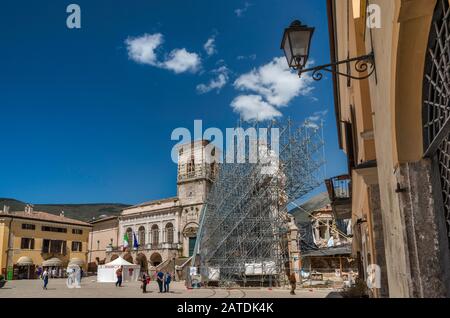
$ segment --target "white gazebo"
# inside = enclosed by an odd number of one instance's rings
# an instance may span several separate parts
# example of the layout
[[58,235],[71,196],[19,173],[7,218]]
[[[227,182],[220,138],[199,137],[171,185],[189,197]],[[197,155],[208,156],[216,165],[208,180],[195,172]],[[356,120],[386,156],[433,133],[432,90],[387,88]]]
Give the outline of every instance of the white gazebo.
[[140,265],[136,265],[129,262],[125,260],[121,257],[118,258],[111,262],[104,265],[99,265],[97,273],[97,282],[116,282],[117,279],[116,274],[117,270],[122,267],[122,273],[123,281],[138,281],[140,273]]

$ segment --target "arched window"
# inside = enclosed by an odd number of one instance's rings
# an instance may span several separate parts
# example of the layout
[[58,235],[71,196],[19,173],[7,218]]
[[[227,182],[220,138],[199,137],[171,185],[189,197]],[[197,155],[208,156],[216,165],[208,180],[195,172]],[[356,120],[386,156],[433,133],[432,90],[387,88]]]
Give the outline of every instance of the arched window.
[[166,242],[169,243],[173,243],[174,241],[174,228],[172,223],[167,223],[165,227],[166,233]]
[[159,229],[158,225],[154,224],[151,229],[152,245],[153,248],[157,248],[157,247],[159,243]]
[[433,158],[433,163],[438,166],[434,169],[440,172],[440,180],[434,183],[434,187],[441,192],[443,211],[447,227],[447,235],[450,243],[450,170],[449,166],[450,158],[450,137],[449,133],[450,113],[450,97],[448,91],[450,84],[449,71],[450,47],[448,32],[450,18],[449,14],[450,10],[448,1],[437,1],[429,37],[429,41],[425,65],[423,100],[423,134],[425,157]]
[[141,246],[141,247],[145,245],[145,228],[144,226],[140,226],[138,231],[139,239],[138,237],[139,242],[139,246]]

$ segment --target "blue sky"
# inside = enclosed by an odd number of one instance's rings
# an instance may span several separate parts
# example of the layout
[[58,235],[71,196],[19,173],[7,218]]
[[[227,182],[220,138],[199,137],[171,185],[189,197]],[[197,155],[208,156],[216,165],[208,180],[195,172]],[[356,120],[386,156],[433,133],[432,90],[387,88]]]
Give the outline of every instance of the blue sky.
[[[194,119],[202,119],[204,128],[215,127],[223,129],[234,126],[240,117],[249,119],[253,116],[288,116],[299,122],[320,112],[325,122],[327,173],[331,176],[346,172],[346,158],[338,148],[333,107],[332,83],[329,78],[316,83],[304,79],[295,81],[282,69],[280,43],[283,30],[294,18],[316,27],[310,57],[318,64],[329,63],[328,32],[325,1],[254,0],[250,1],[54,1],[5,2],[0,3],[0,109],[0,137],[2,153],[0,157],[0,197],[10,197],[33,203],[70,203],[111,202],[134,203],[176,195],[176,166],[171,160],[171,148],[176,142],[170,139],[172,130],[178,127],[193,129]],[[76,2],[81,8],[81,29],[67,29],[66,24],[66,6]]]

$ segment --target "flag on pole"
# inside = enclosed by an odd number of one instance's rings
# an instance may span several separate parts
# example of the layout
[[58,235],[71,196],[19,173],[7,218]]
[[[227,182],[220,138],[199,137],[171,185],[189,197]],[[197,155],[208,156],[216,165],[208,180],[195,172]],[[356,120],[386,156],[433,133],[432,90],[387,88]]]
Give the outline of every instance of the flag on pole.
[[129,245],[129,239],[127,233],[125,233],[123,239],[123,249],[125,250]]
[[137,234],[133,233],[134,243],[133,245],[134,249],[138,249],[139,245],[137,240],[136,235]]

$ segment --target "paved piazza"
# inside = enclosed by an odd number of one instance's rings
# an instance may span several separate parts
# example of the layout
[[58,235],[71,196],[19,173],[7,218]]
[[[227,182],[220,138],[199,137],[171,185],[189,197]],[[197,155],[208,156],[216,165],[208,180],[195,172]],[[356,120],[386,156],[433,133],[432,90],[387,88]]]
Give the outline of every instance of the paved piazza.
[[17,280],[7,282],[4,288],[0,288],[0,298],[11,297],[36,298],[48,297],[51,298],[124,298],[315,298],[336,297],[332,289],[297,289],[295,296],[291,296],[288,289],[278,288],[270,290],[266,288],[236,289],[227,290],[218,288],[189,290],[180,282],[173,282],[171,285],[172,292],[160,294],[158,291],[157,283],[153,281],[147,287],[148,294],[142,294],[139,282],[124,283],[121,288],[116,288],[114,283],[96,283],[95,277],[83,278],[81,289],[70,289],[66,287],[66,281],[63,279],[49,279],[48,290],[42,290],[42,280]]

